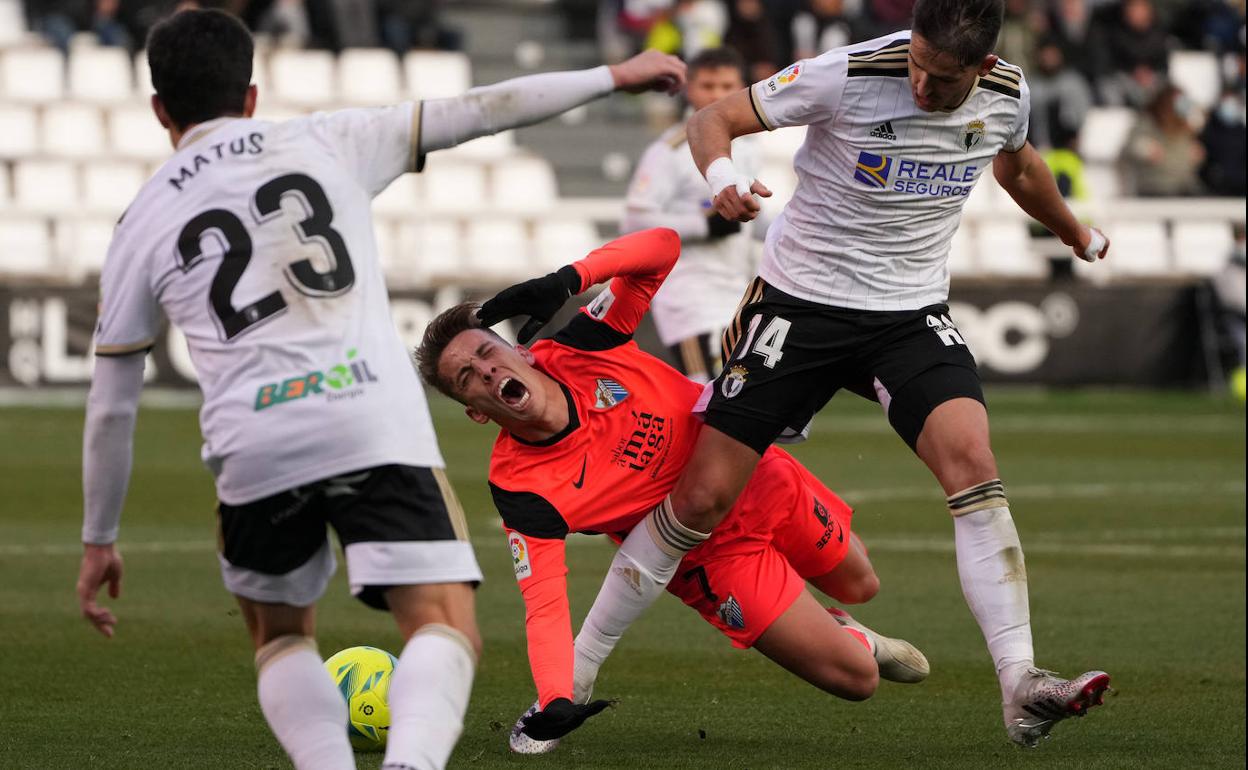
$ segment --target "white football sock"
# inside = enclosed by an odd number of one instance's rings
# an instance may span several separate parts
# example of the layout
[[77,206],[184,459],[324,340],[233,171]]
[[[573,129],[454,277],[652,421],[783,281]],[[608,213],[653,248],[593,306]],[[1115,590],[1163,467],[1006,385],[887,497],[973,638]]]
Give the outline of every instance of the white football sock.
[[468,638],[458,630],[444,624],[426,624],[416,631],[404,647],[392,676],[388,696],[391,721],[382,770],[440,770],[444,768],[460,735],[475,673],[476,655]]
[[261,708],[268,724],[298,770],[341,770],[356,767],[347,732],[348,709],[344,699],[324,667],[313,640],[303,635],[285,635],[268,642],[255,654],[258,677],[257,691]]
[[668,497],[644,518],[623,541],[614,558],[598,594],[575,639],[574,701],[587,701],[600,667],[617,643],[625,630],[649,607],[670,581],[684,555],[709,537],[709,533],[703,533],[687,528],[676,520]]
[[1000,480],[991,480],[948,497],[949,510],[954,516],[957,565],[964,596],[981,629],[994,662],[1004,699],[1010,699],[1023,672],[1032,665],[1034,656],[1029,616],[1027,577],[1022,549]]

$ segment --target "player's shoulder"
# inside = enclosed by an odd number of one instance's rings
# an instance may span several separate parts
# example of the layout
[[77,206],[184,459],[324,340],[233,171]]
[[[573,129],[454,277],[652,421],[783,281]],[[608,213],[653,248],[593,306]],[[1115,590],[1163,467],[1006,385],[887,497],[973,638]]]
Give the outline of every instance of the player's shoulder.
[[1016,100],[1020,100],[1027,87],[1022,69],[1015,65],[1010,64],[1003,59],[999,59],[988,73],[981,75],[977,84],[979,88],[985,89]]
[[842,52],[846,62],[846,76],[852,78],[901,78],[908,77],[908,61],[910,50],[911,35],[909,30],[903,30],[888,35],[842,47],[832,51]]

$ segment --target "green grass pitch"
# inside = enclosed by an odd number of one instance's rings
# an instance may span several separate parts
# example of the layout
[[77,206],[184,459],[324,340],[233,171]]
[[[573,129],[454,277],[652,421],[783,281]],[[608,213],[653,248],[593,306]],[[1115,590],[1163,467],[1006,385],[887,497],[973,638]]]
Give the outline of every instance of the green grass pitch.
[[[672,597],[666,597],[630,631],[600,677],[597,693],[619,701],[545,758],[508,754],[507,729],[534,697],[524,647],[522,606],[483,477],[492,431],[470,423],[446,400],[432,405],[453,481],[465,504],[486,580],[478,595],[478,615],[487,646],[453,765],[457,767],[710,768],[950,767],[1243,767],[1245,756],[1245,422],[1242,407],[1193,394],[991,392],[994,444],[1027,556],[1038,663],[1068,673],[1102,667],[1113,675],[1116,692],[1088,718],[1063,724],[1040,750],[1025,753],[1006,743],[990,661],[960,593],[952,551],[952,529],[938,488],[870,404],[842,395],[823,413],[798,455],[857,508],[853,527],[864,537],[884,585],[879,597],[855,613],[869,625],[916,642],[932,660],[933,676],[920,686],[883,685],[872,700],[854,705],[823,694],[753,653],[738,651]],[[0,411],[0,682],[0,768],[289,768],[255,701],[251,651],[233,601],[220,586],[214,547],[213,493],[209,476],[199,463],[197,419],[191,410],[145,409],[140,417],[133,480],[121,531],[126,573],[116,639],[98,637],[78,616],[73,589],[79,555],[81,410],[9,408]],[[320,609],[320,646],[326,656],[345,646],[368,644],[400,652],[391,620],[350,600],[341,567]],[[569,547],[574,615],[584,615],[612,551],[585,537]],[[377,767],[379,755],[367,755],[359,766]]]

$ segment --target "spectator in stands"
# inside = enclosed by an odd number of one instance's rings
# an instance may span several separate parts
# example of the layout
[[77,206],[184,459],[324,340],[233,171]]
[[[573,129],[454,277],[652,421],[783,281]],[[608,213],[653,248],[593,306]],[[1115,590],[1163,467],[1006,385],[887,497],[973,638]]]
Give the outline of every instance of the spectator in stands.
[[791,25],[793,59],[811,58],[829,50],[869,38],[869,31],[859,18],[850,15],[844,0],[808,0],[805,8],[794,15]]
[[1165,85],[1159,89],[1147,105],[1128,139],[1124,152],[1124,170],[1133,183],[1135,194],[1146,197],[1159,196],[1187,196],[1203,194],[1204,190],[1197,173],[1205,159],[1205,151],[1188,121],[1193,105],[1175,86]]
[[1209,50],[1218,54],[1242,48],[1242,32],[1244,28],[1243,3],[1232,0],[1189,0],[1180,13],[1176,14],[1172,27],[1172,31],[1184,48]]
[[1034,67],[1034,55],[1046,21],[1034,8],[1032,0],[1005,0],[1005,13],[995,52],[1009,63],[1021,68],[1029,77]]
[[76,33],[86,31],[94,32],[100,45],[130,47],[132,38],[120,19],[120,0],[25,0],[26,17],[32,29],[41,34],[64,53],[68,52],[70,40]]
[[678,0],[673,8],[672,20],[681,37],[680,54],[686,61],[691,61],[702,51],[719,47],[728,28],[729,18],[727,7],[721,0]]
[[900,30],[909,28],[913,10],[914,0],[869,0],[868,5],[870,18],[875,27],[872,36],[881,35]]
[[754,82],[762,80],[778,71],[782,63],[777,54],[779,48],[774,30],[767,17],[765,4],[760,0],[732,0],[729,8],[730,24],[724,43],[741,54],[747,64],[749,81]]
[[1248,360],[1246,325],[1246,282],[1245,259],[1245,234],[1242,226],[1237,226],[1235,244],[1224,268],[1211,280],[1220,321],[1232,368],[1230,382],[1231,390],[1241,402],[1245,400],[1245,365]]
[[253,21],[252,25],[256,32],[270,36],[278,46],[294,48],[308,47],[312,37],[310,21],[303,0],[276,0],[267,4],[267,9]]
[[1106,30],[1104,51],[1107,56],[1107,66],[1098,86],[1102,99],[1108,103],[1119,105],[1143,106],[1149,95],[1157,93],[1168,66],[1169,46],[1165,29],[1158,19],[1152,0],[1123,0],[1118,14]]
[[446,25],[441,21],[442,1],[438,0],[377,0],[378,24],[383,44],[400,55],[413,48],[448,50],[461,50],[463,46],[463,35],[458,29]]
[[1241,81],[1240,85],[1227,88],[1207,119],[1199,139],[1205,151],[1205,161],[1200,170],[1200,177],[1211,194],[1223,196],[1242,196],[1246,195],[1245,171],[1246,156],[1245,147],[1248,137],[1246,129],[1244,88]]
[[1031,110],[1029,130],[1029,140],[1041,150],[1065,146],[1067,137],[1077,133],[1093,103],[1093,95],[1090,85],[1077,71],[1067,66],[1061,45],[1055,37],[1048,37],[1041,42],[1035,56],[1035,66],[1026,73],[1031,91]]
[[1104,43],[1096,26],[1087,0],[1056,0],[1052,3],[1048,23],[1049,39],[1061,49],[1062,57],[1067,66],[1080,73],[1090,85],[1100,77],[1101,53]]

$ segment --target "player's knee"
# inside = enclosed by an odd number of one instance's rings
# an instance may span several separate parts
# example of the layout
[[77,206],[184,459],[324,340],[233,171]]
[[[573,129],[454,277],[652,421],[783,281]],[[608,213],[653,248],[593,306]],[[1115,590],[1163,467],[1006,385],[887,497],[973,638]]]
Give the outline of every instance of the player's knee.
[[824,671],[820,681],[814,683],[827,692],[848,701],[862,701],[871,698],[878,687],[879,681],[878,668],[873,659],[868,657],[860,661],[838,661]]
[[877,575],[872,571],[852,581],[841,589],[841,595],[836,597],[839,601],[848,604],[860,604],[868,602],[876,596],[880,589],[880,581]]
[[710,532],[726,515],[735,501],[735,497],[722,486],[712,482],[703,484],[686,484],[672,494],[673,511],[678,521],[687,528],[700,532]]

